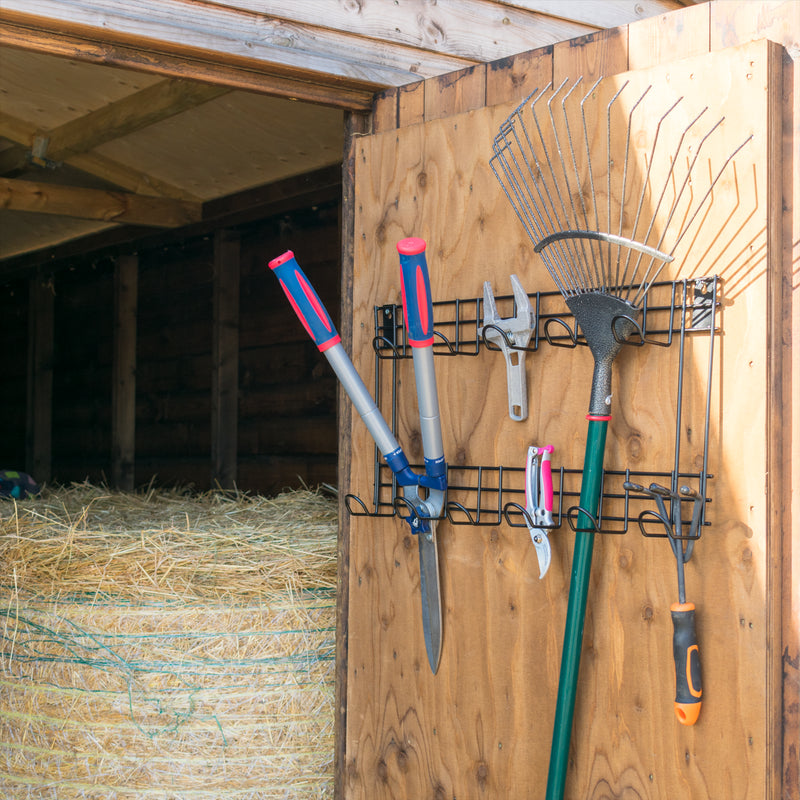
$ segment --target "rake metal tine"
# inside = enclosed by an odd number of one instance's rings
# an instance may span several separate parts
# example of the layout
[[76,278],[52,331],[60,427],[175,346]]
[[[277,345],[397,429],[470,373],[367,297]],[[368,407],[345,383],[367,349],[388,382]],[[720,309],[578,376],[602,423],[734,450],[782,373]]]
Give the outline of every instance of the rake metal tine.
[[[654,160],[657,145],[663,123],[667,116],[679,105],[684,97],[680,97],[673,104],[661,117],[657,124],[650,152],[650,156],[647,160],[647,169],[642,182],[642,186],[632,229],[629,238],[635,239],[647,190],[650,185],[650,174]],[[630,250],[626,258],[625,269],[622,276],[620,286],[632,287],[640,261],[640,255],[636,262],[629,281],[627,275],[632,255]]]
[[752,133],[731,153],[719,170],[711,182],[708,189],[703,197],[697,205],[693,214],[680,231],[670,251],[670,256],[674,253],[678,245],[701,210],[712,191],[715,185],[730,162],[736,155],[753,137]]
[[[631,108],[628,117],[625,151],[623,178],[621,197],[619,205],[620,209],[618,234],[621,238],[623,234],[623,224],[624,216],[623,211],[625,207],[625,199],[627,184],[628,164],[630,143],[633,113],[643,100],[652,87],[651,83],[639,97]],[[621,249],[619,246],[617,252],[616,269],[615,286],[620,287],[620,271]]]
[[[561,203],[566,223],[566,229],[572,228],[579,229],[580,225],[573,197],[574,193],[571,186],[562,148],[562,135],[560,135],[552,109],[552,104],[557,96],[555,92],[548,102],[548,112],[553,133],[562,173],[564,177],[563,192],[567,197],[571,209],[574,222],[570,223],[569,212],[563,199],[560,184],[554,179]],[[584,240],[566,238],[564,243],[572,253],[570,264],[575,277],[576,291],[585,291],[592,281],[587,273],[588,261],[586,257]],[[565,133],[567,141],[572,151],[572,138],[565,110],[565,104],[567,99],[582,80],[580,76],[575,83],[562,98],[561,103],[565,121]],[[576,175],[577,185],[574,189],[581,195],[580,178]],[[566,85],[566,78],[558,91]]]
[[[570,191],[569,179],[560,148],[559,151],[563,171],[574,219],[574,228],[579,229],[588,229],[588,217],[582,191],[580,174],[574,150],[572,133],[566,109],[567,100],[577,88],[582,81],[582,77],[579,77],[561,101],[561,105],[565,128],[574,174],[575,191]],[[582,257],[581,261],[582,267],[581,272],[585,287],[591,285],[590,260],[596,274],[596,266],[593,247],[588,243],[589,258],[586,253],[588,240],[582,238],[578,240]],[[574,199],[575,194],[579,197],[584,220],[582,226]],[[553,127],[555,132],[555,124],[553,120]]]
[[[611,216],[612,212],[611,173],[612,162],[611,151],[611,110],[612,106],[616,101],[629,82],[626,80],[614,95],[609,102],[606,109],[607,135],[607,194],[606,198],[607,208],[608,225],[606,230],[610,233],[612,230],[612,225]],[[604,277],[604,283],[601,289],[606,289],[611,282],[611,244],[609,241],[608,246],[608,273]],[[620,207],[620,217],[623,211]]]
[[706,141],[717,128],[722,124],[724,117],[721,117],[718,121],[702,138],[698,144],[694,157],[689,165],[681,187],[673,201],[668,217],[664,225],[661,237],[656,247],[661,248],[668,229],[684,191],[690,180],[691,175],[698,158],[701,150]]
[[[642,241],[645,245],[648,243],[667,190],[673,175],[678,156],[684,140],[688,132],[697,122],[707,109],[707,106],[686,126],[681,134],[674,152],[670,160],[670,165],[668,170],[660,193],[654,209],[653,209],[649,225]],[[633,286],[635,278],[638,274],[643,255],[640,253],[636,261],[630,281],[628,285],[627,294],[625,299],[629,299]],[[645,285],[648,272],[652,266],[652,260],[640,282]]]
[[[541,218],[544,212],[550,231],[564,226],[546,178],[546,172],[537,155],[536,148],[524,119],[520,119],[520,127],[524,135],[525,145],[518,139],[520,149],[531,155],[537,172],[530,171],[534,178],[533,184],[540,201],[538,205],[532,191],[530,196],[535,210]],[[553,252],[554,264],[548,256],[544,259],[548,269],[562,292],[574,293],[580,288],[571,265],[574,260],[574,256],[567,243],[560,242]],[[530,111],[538,132],[544,157],[552,172],[552,166],[536,113],[536,105],[547,90],[553,87],[550,83],[529,105]],[[542,218],[542,228],[549,232]],[[526,156],[526,162],[530,168],[530,159]],[[554,180],[554,188],[558,190],[558,184]]]
[[[684,129],[679,139],[670,163],[669,169],[660,195],[652,216],[644,241],[648,241],[667,189],[675,173],[675,169],[684,140],[689,131],[709,108],[705,107]],[[643,297],[650,285],[660,272],[664,265],[663,260],[653,276],[651,276],[656,258],[652,258],[648,265],[641,280],[639,289],[634,297]],[[667,220],[664,224],[662,234],[656,246],[658,248],[662,242],[686,185],[690,174],[689,169],[680,189],[676,194],[670,206]],[[640,256],[637,266],[637,270],[642,257]],[[703,142],[708,137],[711,131],[702,140]],[[632,288],[629,286],[629,295]],[[719,121],[712,130],[718,126]]]
[[[712,192],[714,187],[732,159],[753,137],[752,133],[729,155],[712,180],[704,195],[697,203],[693,204],[694,210],[691,215],[681,228],[668,255],[672,255],[705,204]],[[698,145],[697,152],[687,174],[687,180],[699,155],[699,151],[706,140],[723,121],[724,117],[711,128]],[[662,262],[649,282],[648,287],[640,287],[636,297],[644,297],[650,286],[658,277],[666,262]]]
[[[546,222],[553,226],[553,218],[543,195],[528,153],[532,155],[536,164],[536,169],[541,175],[541,169],[524,122],[522,110],[535,92],[515,110],[504,127],[504,146],[501,152],[496,146],[495,159],[501,164],[506,180],[501,179],[493,162],[491,167],[510,201],[512,191],[518,202],[512,203],[530,238],[535,243],[547,234]],[[527,151],[523,143],[516,126],[509,121],[516,116],[527,143]],[[555,281],[556,277],[552,270],[550,264],[546,261],[546,265]],[[539,204],[533,194],[534,188],[539,197]],[[565,262],[559,257],[562,271]],[[526,181],[526,171],[531,180]],[[508,138],[507,134],[511,135],[513,142]],[[539,98],[546,89],[539,93]],[[519,159],[515,152],[519,152]],[[543,219],[543,212],[547,219]]]
[[[540,182],[536,177],[528,152],[533,156],[536,169],[541,175],[541,169],[524,122],[522,111],[537,92],[537,101],[551,85],[543,90],[531,93],[501,127],[501,132],[494,139],[494,155],[490,162],[490,166],[533,243],[542,239],[548,233],[544,223],[554,224],[551,213],[540,188]],[[567,290],[564,281],[568,279],[567,261],[569,256],[564,253],[555,253],[557,264],[553,265],[546,259],[545,264],[559,290],[563,292]],[[512,120],[516,117],[528,145],[526,149]],[[539,197],[539,204],[533,194],[534,188]],[[498,162],[503,174],[502,178],[497,167]],[[526,181],[526,171],[531,180]],[[547,218],[543,220],[542,211]]]
[[[590,189],[595,218],[595,230],[600,230],[600,227],[593,174],[592,163],[585,112],[585,104],[587,100],[597,87],[602,80],[600,76],[583,98],[580,104],[585,147],[586,147],[586,160],[588,172]],[[598,272],[596,260],[593,256],[593,264],[595,268],[595,274],[597,285],[602,285],[602,280],[601,276],[605,271],[602,245],[592,242],[590,245],[593,253],[596,245],[600,261],[600,269]],[[587,230],[589,226],[587,219]]]
[[[543,157],[547,165],[554,190],[564,215],[563,219],[559,216],[558,209],[553,199],[548,186],[546,175],[542,169],[533,147],[529,139],[529,144],[541,173],[545,190],[558,223],[552,230],[563,230],[569,228],[569,221],[558,180],[553,165],[553,161],[548,150],[536,110],[536,104],[541,98],[541,94],[530,106],[534,123],[536,127],[541,145]],[[565,271],[570,275],[569,282],[575,287],[574,291],[580,291],[581,284],[575,271],[573,265],[577,258],[577,253],[572,243],[568,240],[564,240]],[[569,80],[565,79],[553,93],[550,102]],[[558,145],[558,138],[556,134],[556,145]]]

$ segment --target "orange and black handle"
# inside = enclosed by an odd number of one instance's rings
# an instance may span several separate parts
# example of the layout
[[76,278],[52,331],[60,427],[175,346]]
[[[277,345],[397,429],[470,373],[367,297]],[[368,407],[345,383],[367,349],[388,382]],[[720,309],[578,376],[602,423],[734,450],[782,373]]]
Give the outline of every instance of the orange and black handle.
[[699,717],[702,699],[702,685],[700,655],[695,626],[695,608],[694,603],[673,603],[670,609],[673,622],[673,652],[674,658],[676,691],[674,708],[677,718],[683,725],[694,725]]

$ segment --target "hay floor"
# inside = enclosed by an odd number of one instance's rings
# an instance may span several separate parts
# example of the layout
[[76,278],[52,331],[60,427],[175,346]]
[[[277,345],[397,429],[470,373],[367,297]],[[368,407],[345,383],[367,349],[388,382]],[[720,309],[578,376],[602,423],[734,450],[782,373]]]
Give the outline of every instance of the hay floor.
[[291,492],[272,498],[210,494],[197,497],[178,491],[119,493],[88,485],[77,485],[22,502],[0,504],[0,751],[0,786],[3,798],[71,798],[330,798],[333,793],[333,721],[337,502],[316,492]]

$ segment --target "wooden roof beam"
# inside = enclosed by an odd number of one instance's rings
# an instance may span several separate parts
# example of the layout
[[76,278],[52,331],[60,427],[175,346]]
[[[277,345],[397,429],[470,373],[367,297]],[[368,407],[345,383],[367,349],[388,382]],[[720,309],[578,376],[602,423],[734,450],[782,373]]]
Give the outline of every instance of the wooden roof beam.
[[55,161],[63,161],[72,156],[88,152],[105,143],[125,136],[202,104],[229,92],[229,88],[176,79],[167,79],[70,121],[56,128],[38,131],[35,138],[43,142],[40,156]]
[[0,178],[0,208],[11,210],[49,214],[117,223],[123,223],[159,227],[177,227],[200,221],[202,217],[202,203],[185,201],[127,193],[75,187],[46,183]]
[[[198,200],[195,196],[176,186],[136,169],[99,154],[76,152],[71,155],[61,155],[58,160],[116,186],[139,194],[160,196],[191,201]],[[47,132],[43,132],[34,125],[0,111],[0,135],[15,143],[13,147],[0,151],[0,176],[12,176],[28,169],[34,160],[32,150],[37,136],[47,136]],[[68,141],[67,137],[59,137],[57,128],[50,132],[57,140]],[[52,162],[52,150],[46,155]],[[104,131],[100,130],[94,135],[102,136]],[[84,138],[84,145],[89,143]],[[117,126],[116,131],[122,130]]]

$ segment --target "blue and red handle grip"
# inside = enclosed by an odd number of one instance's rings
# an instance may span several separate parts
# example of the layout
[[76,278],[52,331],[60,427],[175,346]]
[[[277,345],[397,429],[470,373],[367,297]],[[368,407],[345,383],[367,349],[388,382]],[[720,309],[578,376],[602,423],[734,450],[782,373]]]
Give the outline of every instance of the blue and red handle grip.
[[425,253],[426,243],[422,238],[410,237],[398,242],[397,247],[400,259],[402,292],[404,316],[408,332],[408,342],[413,347],[425,347],[433,345],[433,312],[430,282]]
[[278,279],[292,307],[306,330],[331,365],[339,380],[374,439],[387,464],[397,477],[398,484],[402,486],[418,485],[420,478],[411,470],[408,460],[343,347],[338,334],[325,307],[295,259],[291,250],[269,262],[269,266]]
[[302,324],[321,352],[340,342],[340,338],[328,313],[319,297],[299,266],[291,250],[269,262],[269,266],[278,279],[291,305]]

